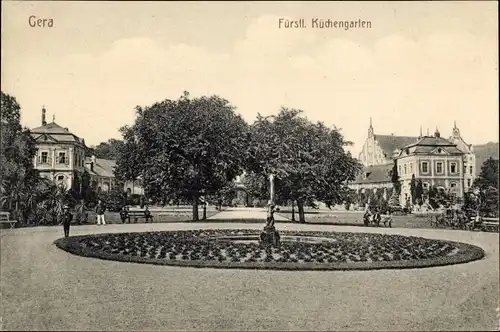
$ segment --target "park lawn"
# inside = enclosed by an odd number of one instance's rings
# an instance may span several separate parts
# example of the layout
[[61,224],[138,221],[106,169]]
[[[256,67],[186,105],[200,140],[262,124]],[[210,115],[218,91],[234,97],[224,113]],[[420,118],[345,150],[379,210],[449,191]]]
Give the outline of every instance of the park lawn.
[[[166,223],[171,222],[192,221],[192,210],[185,210],[177,210],[161,211],[161,212],[152,210],[153,223]],[[122,223],[119,212],[105,212],[105,219],[106,223],[111,224],[120,224]],[[97,223],[97,217],[94,211],[89,213],[87,224]],[[214,210],[207,210],[206,213],[207,218],[216,215],[220,211]],[[144,223],[146,219],[140,218],[136,223]],[[200,220],[202,216],[202,212],[200,209],[199,214]],[[133,219],[130,221],[133,223]]]
[[[320,210],[318,211],[306,211],[305,214],[306,223],[312,224],[339,225],[363,226],[363,211],[328,211]],[[417,217],[413,215],[406,215],[404,216],[393,216],[392,228],[432,228],[426,217]],[[278,214],[290,220],[293,217],[291,211],[286,210],[284,211],[280,211]],[[295,211],[295,219],[298,220],[298,213]]]

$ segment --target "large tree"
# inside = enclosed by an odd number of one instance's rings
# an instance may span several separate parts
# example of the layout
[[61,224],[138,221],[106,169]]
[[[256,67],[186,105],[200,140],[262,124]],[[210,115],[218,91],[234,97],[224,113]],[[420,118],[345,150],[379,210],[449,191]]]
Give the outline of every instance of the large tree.
[[423,188],[423,184],[421,179],[420,178],[417,182],[415,189],[415,199],[418,204],[421,205],[423,204],[423,200],[422,197],[424,189]]
[[410,184],[411,199],[411,203],[414,205],[416,202],[417,195],[416,194],[416,186],[417,184],[416,179],[414,174],[412,174],[412,176]]
[[34,139],[32,138],[28,129],[23,129],[20,123],[20,112],[21,108],[15,98],[1,91],[1,112],[0,116],[1,120],[0,141],[0,163],[1,183],[2,207],[6,208],[10,210],[20,208],[19,204],[23,204],[23,197],[25,196],[36,187],[38,179],[38,174],[34,167],[33,161],[36,153],[36,148]]
[[110,139],[106,142],[102,142],[98,145],[94,147],[91,148],[91,149],[97,158],[115,160],[119,157],[118,156],[120,150],[123,146],[124,145],[123,141],[115,139]]
[[499,160],[496,160],[490,157],[482,164],[481,171],[479,175],[475,180],[473,184],[473,187],[477,188],[483,191],[487,191],[490,186],[497,189],[499,188]]
[[247,124],[235,111],[234,107],[226,100],[217,96],[191,98],[186,91],[178,100],[166,100],[147,107],[136,107],[137,117],[134,126],[123,128],[124,146],[119,154],[117,172],[123,179],[132,179],[141,176],[146,193],[160,193],[164,197],[176,199],[186,199],[192,202],[193,210],[193,220],[198,220],[198,205],[200,197],[212,195],[223,189],[241,173],[247,144]]
[[401,188],[400,177],[398,173],[398,168],[397,159],[394,159],[393,163],[393,167],[391,171],[390,170],[391,177],[391,181],[393,184],[393,185],[395,192],[396,195],[400,195],[401,191]]
[[479,190],[480,204],[480,209],[483,214],[487,216],[498,216],[498,211],[499,197],[498,193],[499,185],[499,172],[499,161],[489,157],[482,165],[480,174],[473,183],[473,188]]
[[361,166],[350,154],[345,152],[344,147],[350,143],[345,140],[338,130],[329,128],[322,123],[312,123],[306,118],[301,116],[302,110],[282,108],[277,116],[264,117],[259,114],[257,119],[251,127],[251,142],[248,149],[247,174],[258,174],[261,182],[272,174],[276,175],[276,198],[280,201],[288,200],[297,203],[299,214],[299,222],[305,222],[304,205],[314,205],[314,201],[322,201],[329,206],[338,203],[342,203],[348,192],[347,182],[353,181]]

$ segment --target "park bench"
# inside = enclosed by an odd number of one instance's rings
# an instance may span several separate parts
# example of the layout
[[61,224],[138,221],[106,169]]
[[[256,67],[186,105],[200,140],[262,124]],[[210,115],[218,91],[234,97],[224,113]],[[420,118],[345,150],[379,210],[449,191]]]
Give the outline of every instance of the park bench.
[[498,232],[499,228],[499,219],[497,218],[482,218],[482,229],[486,231],[494,231]]
[[132,221],[130,220],[134,220],[135,223],[137,223],[139,219],[145,219],[147,223],[148,222],[152,222],[153,221],[153,217],[150,211],[149,212],[148,210],[149,214],[146,213],[146,210],[130,210],[129,212],[128,210],[128,214],[127,218],[129,223]]
[[470,219],[471,221],[468,225],[468,229],[471,230],[479,229],[483,231],[497,231],[498,233],[499,227],[499,219],[497,218],[485,218],[487,217],[480,218],[480,221],[478,222],[475,221],[475,217],[471,217]]
[[8,212],[0,212],[0,223],[6,223],[10,224],[10,227],[11,229],[14,228],[14,227],[17,222],[17,220],[14,220],[10,219],[10,213]]

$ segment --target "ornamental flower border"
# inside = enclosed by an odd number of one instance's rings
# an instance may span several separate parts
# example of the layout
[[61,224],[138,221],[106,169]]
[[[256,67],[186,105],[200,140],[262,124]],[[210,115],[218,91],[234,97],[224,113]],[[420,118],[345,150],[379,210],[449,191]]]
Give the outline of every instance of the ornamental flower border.
[[[266,248],[256,244],[250,246],[224,241],[224,246],[217,242],[217,238],[240,236],[244,238],[258,236],[261,231],[253,229],[227,229],[203,230],[198,230],[92,234],[58,239],[53,243],[59,248],[75,255],[122,262],[185,267],[234,269],[253,269],[297,271],[301,270],[312,271],[336,271],[422,268],[460,264],[482,259],[485,255],[484,249],[465,243],[442,240],[436,240],[419,237],[373,233],[322,232],[306,231],[283,231],[279,233],[284,237],[295,236],[313,238],[326,238],[342,242],[338,245],[355,249],[353,251],[369,253],[361,245],[387,243],[392,240],[402,242],[431,244],[441,246],[455,252],[454,254],[420,259],[396,259],[377,261],[331,261],[325,262],[328,258],[323,255],[323,248],[327,245],[309,243],[295,242],[289,246],[297,251],[300,256],[309,258],[293,261],[280,261],[272,258],[272,251],[283,256],[283,252],[289,252],[280,248],[276,249]],[[120,239],[142,239],[149,236],[151,238],[163,236],[177,246],[190,246],[181,259],[145,257],[137,254],[136,250],[134,254],[113,253],[109,251],[109,246],[104,250],[93,250],[81,244],[95,240],[99,241],[105,238]],[[239,250],[245,253],[261,250],[267,254],[266,261],[237,261],[237,256],[226,256],[228,260],[219,260],[212,256],[208,261],[206,255],[200,257],[199,246],[213,246],[213,250],[220,251],[220,246],[228,247],[230,252],[236,255],[240,254]],[[303,256],[304,252],[308,254],[316,251],[321,252],[319,261],[314,261],[319,257]],[[353,252],[344,252],[348,257]],[[366,241],[373,238],[374,242]],[[181,253],[174,251],[177,256]]]

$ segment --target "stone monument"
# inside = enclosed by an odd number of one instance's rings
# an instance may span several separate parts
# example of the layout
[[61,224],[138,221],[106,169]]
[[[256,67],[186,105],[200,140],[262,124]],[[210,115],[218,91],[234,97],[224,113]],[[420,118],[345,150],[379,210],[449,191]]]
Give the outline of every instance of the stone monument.
[[274,225],[274,221],[275,203],[274,199],[275,193],[274,180],[274,176],[272,173],[269,177],[270,185],[270,199],[267,205],[267,213],[266,224],[262,233],[261,232],[260,240],[261,244],[268,246],[272,246],[274,247],[279,246],[280,242],[280,238],[279,234]]

